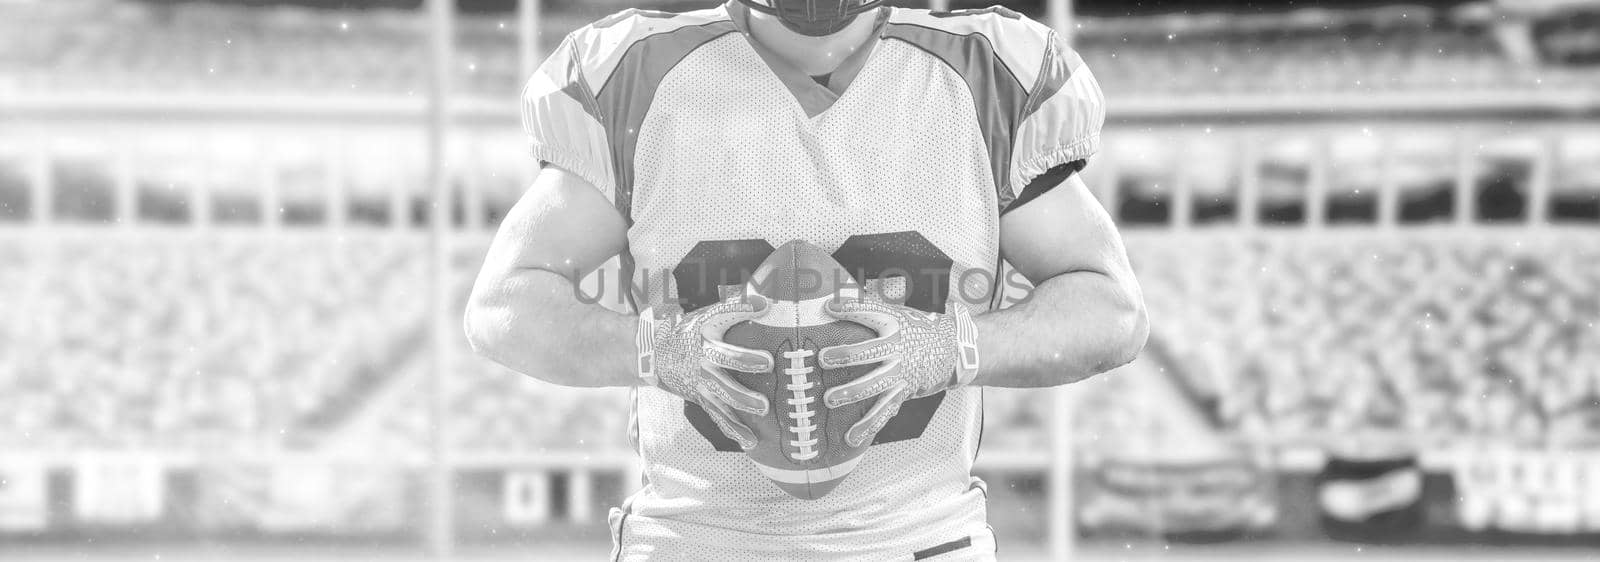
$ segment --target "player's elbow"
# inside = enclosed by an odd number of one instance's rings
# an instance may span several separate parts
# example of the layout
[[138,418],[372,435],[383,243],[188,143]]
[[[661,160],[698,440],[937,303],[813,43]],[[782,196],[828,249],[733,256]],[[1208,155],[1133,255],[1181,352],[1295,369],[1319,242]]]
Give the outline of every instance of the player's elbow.
[[510,306],[508,297],[490,290],[480,294],[477,290],[470,296],[463,317],[463,329],[467,343],[476,355],[521,374],[554,384],[570,386],[582,386],[570,376],[581,371],[571,368],[570,344],[550,322],[535,319],[542,315],[524,306]]
[[479,356],[509,367],[516,363],[515,356],[519,354],[523,355],[537,351],[536,342],[523,342],[519,345],[513,341],[511,326],[508,316],[511,312],[504,307],[486,302],[475,293],[469,300],[463,316],[463,327],[465,338],[473,352]]
[[1147,344],[1150,330],[1147,310],[1141,298],[1135,298],[1130,305],[1120,312],[1116,324],[1118,329],[1112,331],[1119,336],[1109,347],[1107,360],[1102,366],[1101,372],[1125,365],[1135,360]]
[[494,359],[493,355],[495,350],[500,348],[504,339],[504,330],[494,328],[491,318],[495,315],[493,311],[484,306],[475,299],[470,299],[463,315],[463,329],[466,340],[474,353],[485,358]]
[[1136,286],[1114,297],[1105,318],[1098,353],[1093,353],[1094,359],[1082,369],[1084,378],[1113,370],[1134,361],[1143,350],[1148,340],[1150,329],[1147,309]]

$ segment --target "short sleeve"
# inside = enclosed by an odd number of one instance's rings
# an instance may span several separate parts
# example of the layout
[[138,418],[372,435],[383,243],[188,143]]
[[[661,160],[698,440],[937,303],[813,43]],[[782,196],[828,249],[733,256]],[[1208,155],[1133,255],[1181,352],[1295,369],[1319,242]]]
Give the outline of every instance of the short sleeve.
[[1046,51],[1037,82],[1030,92],[1014,142],[1010,183],[1013,189],[1021,189],[1046,172],[1059,166],[1087,160],[1100,150],[1100,138],[1105,119],[1105,101],[1100,86],[1079,55],[1052,34],[1052,40]]
[[614,196],[615,184],[607,133],[603,126],[595,97],[586,80],[575,51],[575,38],[569,35],[532,76],[524,88],[520,100],[522,125],[533,157],[575,173],[599,189],[611,200]]

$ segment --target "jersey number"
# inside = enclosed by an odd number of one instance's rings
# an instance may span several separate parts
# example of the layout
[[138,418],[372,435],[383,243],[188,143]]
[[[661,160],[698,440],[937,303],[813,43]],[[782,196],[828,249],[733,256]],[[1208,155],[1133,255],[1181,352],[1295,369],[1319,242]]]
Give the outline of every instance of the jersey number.
[[[869,281],[914,275],[906,283],[905,305],[926,312],[944,313],[953,261],[918,232],[901,232],[851,236],[832,256],[864,287]],[[687,312],[719,302],[722,286],[742,287],[774,248],[764,239],[699,242],[673,272],[681,304]],[[945,397],[940,393],[907,401],[875,438],[874,445],[920,437]],[[686,401],[683,413],[693,427],[719,451],[742,452],[736,443],[723,435],[702,408]]]

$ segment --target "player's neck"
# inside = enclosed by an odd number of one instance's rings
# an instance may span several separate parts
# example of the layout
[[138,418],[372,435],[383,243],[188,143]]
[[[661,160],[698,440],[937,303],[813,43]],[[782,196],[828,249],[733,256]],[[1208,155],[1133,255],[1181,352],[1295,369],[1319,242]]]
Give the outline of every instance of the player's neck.
[[764,47],[782,57],[785,61],[809,75],[818,76],[831,73],[853,54],[870,44],[872,35],[876,27],[876,17],[870,12],[859,16],[842,31],[822,37],[812,37],[799,34],[787,28],[773,16],[752,11],[749,16],[748,24],[751,36]]

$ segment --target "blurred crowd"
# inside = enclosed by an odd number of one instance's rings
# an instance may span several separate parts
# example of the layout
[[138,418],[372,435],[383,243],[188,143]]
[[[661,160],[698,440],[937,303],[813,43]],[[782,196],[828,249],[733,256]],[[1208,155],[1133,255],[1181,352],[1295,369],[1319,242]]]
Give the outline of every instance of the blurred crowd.
[[[411,11],[347,12],[281,8],[268,9],[182,4],[175,6],[74,0],[12,7],[0,5],[0,91],[120,93],[124,92],[421,96],[426,90],[429,65],[426,22]],[[1076,45],[1107,91],[1127,96],[1205,93],[1304,94],[1435,90],[1489,91],[1582,90],[1600,86],[1600,73],[1520,64],[1504,53],[1489,25],[1448,13],[1412,8],[1399,10],[1281,17],[1267,24],[1231,25],[1216,17],[1176,16],[1141,23],[1138,19],[1083,20],[1077,28]],[[460,90],[493,99],[514,96],[523,82],[514,14],[477,15],[458,18],[455,72]],[[540,52],[547,51],[568,32],[603,16],[603,12],[570,7],[543,13]]]
[[[627,389],[586,389],[557,386],[515,372],[472,353],[464,338],[454,338],[450,371],[448,408],[452,415],[446,437],[453,448],[468,453],[541,452],[620,452],[630,450],[628,432],[630,395]],[[406,406],[387,412],[381,426],[385,440],[419,445],[429,438],[431,424],[426,407],[430,396],[418,388],[406,393]],[[462,310],[487,246],[469,242],[454,250],[453,293],[458,299],[454,308]]]
[[1597,73],[1555,68],[1532,68],[1516,63],[1502,53],[1486,28],[1454,25],[1441,17],[1418,17],[1379,22],[1311,27],[1287,27],[1269,30],[1181,32],[1130,37],[1085,31],[1076,46],[1107,91],[1129,96],[1192,93],[1239,95],[1377,93],[1403,91],[1513,91],[1591,88],[1600,83]]
[[[7,312],[0,325],[0,417],[0,447],[39,451],[102,450],[203,450],[246,453],[281,450],[335,449],[413,453],[424,451],[431,436],[428,337],[428,256],[423,238],[373,232],[268,234],[250,229],[209,236],[190,232],[152,232],[124,239],[96,236],[44,245],[11,238],[0,243],[0,289]],[[450,443],[466,452],[594,451],[626,451],[627,391],[570,389],[542,383],[476,357],[458,336],[448,379]],[[475,244],[457,254],[453,292],[463,304],[485,247]]]
[[292,440],[328,431],[361,406],[367,395],[418,347],[427,307],[421,244],[392,239],[352,240],[341,237],[267,237],[245,233],[222,235],[156,233],[146,236],[95,236],[43,242],[7,239],[0,247],[0,282],[6,314],[0,320],[0,342],[0,448],[51,451],[90,448],[102,450],[275,450],[297,446]]
[[[30,91],[258,94],[422,95],[427,89],[429,63],[425,21],[400,12],[326,12],[294,8],[255,9],[206,5],[154,6],[129,2],[68,2],[63,6],[0,7],[0,87]],[[459,29],[457,77],[466,91],[515,95],[518,80],[515,31],[498,22],[466,20]]]
[[[1593,440],[1600,422],[1600,249],[1572,234],[1385,240],[1374,235],[1250,237],[1221,234],[1181,239],[1134,237],[1130,249],[1156,325],[1149,355],[1171,370],[1219,425],[1251,434],[1303,435],[1389,429],[1425,435],[1508,438],[1530,443]],[[0,416],[16,444],[48,449],[73,446],[182,447],[218,438],[247,446],[294,446],[284,439],[313,437],[391,386],[403,386],[397,406],[384,408],[384,429],[418,445],[427,435],[425,334],[425,254],[415,238],[307,236],[268,240],[239,233],[218,238],[175,236],[69,240],[43,246],[0,245],[9,312],[1,323],[0,376]],[[467,450],[504,451],[626,446],[626,391],[564,389],[534,381],[475,357],[459,342],[449,379],[452,444]],[[1048,439],[1050,398],[1043,393],[989,392],[992,445],[1024,450]],[[475,268],[477,247],[460,252],[455,293],[463,299]]]
[[1130,250],[1150,307],[1155,335],[1150,351],[1171,365],[1191,392],[1214,412],[1220,425],[1252,434],[1336,434],[1367,429],[1393,429],[1424,435],[1490,436],[1533,444],[1593,440],[1600,421],[1600,247],[1593,244],[1592,231],[1562,234],[1443,233],[1432,239],[1389,240],[1380,233],[1252,238],[1229,236],[1134,241]]

